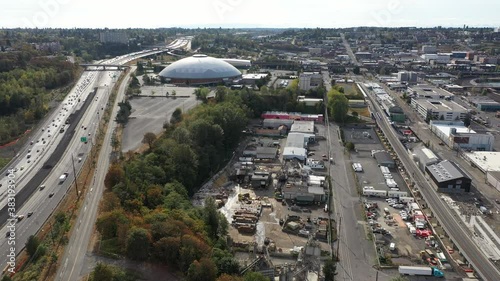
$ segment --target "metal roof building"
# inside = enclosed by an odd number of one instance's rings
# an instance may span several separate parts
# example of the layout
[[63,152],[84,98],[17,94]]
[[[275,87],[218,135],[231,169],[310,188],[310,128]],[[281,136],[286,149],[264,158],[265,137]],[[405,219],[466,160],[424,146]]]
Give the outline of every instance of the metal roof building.
[[380,166],[385,166],[389,168],[395,168],[395,161],[394,161],[389,153],[385,151],[381,151],[374,153],[373,156],[377,161]]
[[301,133],[314,134],[314,121],[295,121],[291,127],[290,132],[295,133]]
[[438,188],[438,191],[447,192],[469,192],[470,190],[472,180],[468,175],[453,162],[446,160],[439,163],[427,166],[425,169],[427,173],[431,178]]

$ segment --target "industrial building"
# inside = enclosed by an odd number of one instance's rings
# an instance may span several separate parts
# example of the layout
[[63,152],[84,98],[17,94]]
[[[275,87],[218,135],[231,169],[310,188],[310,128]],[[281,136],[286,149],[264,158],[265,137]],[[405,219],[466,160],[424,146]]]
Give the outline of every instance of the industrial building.
[[472,181],[470,177],[461,169],[453,162],[446,160],[439,163],[427,166],[425,169],[427,173],[430,177],[432,181],[437,185],[438,191],[443,192],[457,193],[462,192],[470,192],[471,185]]
[[468,152],[463,154],[465,159],[469,161],[472,167],[476,167],[484,173],[496,171],[500,171],[500,152],[486,151],[476,151],[472,152]]
[[255,84],[259,81],[265,80],[268,75],[269,74],[256,73],[253,73],[249,74],[243,74],[241,78],[240,83],[246,85],[257,85]]
[[291,160],[296,159],[303,162],[304,161],[306,160],[307,156],[307,152],[305,148],[289,147],[285,147],[283,151],[283,160]]
[[159,75],[163,81],[174,84],[193,85],[214,85],[222,83],[228,83],[241,78],[241,72],[230,64],[222,60],[200,54],[197,54],[193,56],[181,59],[171,64],[161,71]]
[[278,149],[274,147],[257,147],[256,152],[256,158],[259,159],[276,159],[277,155]]
[[425,171],[426,166],[438,163],[440,160],[431,150],[423,146],[413,148],[410,152],[411,156],[412,154],[412,159],[416,162],[419,168],[423,171]]
[[500,171],[490,171],[492,172],[487,172],[487,182],[493,187],[500,191]]
[[294,121],[293,125],[291,126],[290,133],[297,133],[314,134],[315,132],[314,121]]
[[456,121],[460,120],[462,121],[466,118],[468,111],[462,106],[452,101],[447,100],[443,99],[428,99],[420,98],[422,99],[412,98],[411,105],[424,120],[428,121],[433,120]]
[[418,84],[420,85],[415,85],[408,88],[408,93],[412,98],[417,99],[434,99],[439,100],[443,99],[448,100],[453,100],[455,95],[441,88],[426,84]]
[[318,87],[323,85],[323,77],[320,73],[314,72],[304,72],[299,75],[299,86],[300,90],[306,91],[317,88]]
[[397,73],[398,81],[398,82],[402,83],[415,84],[417,83],[418,75],[416,72],[411,72],[401,71]]
[[389,153],[385,151],[379,151],[375,153],[373,153],[373,157],[376,159],[379,166],[384,166],[390,168],[395,168],[396,164],[395,162]]
[[285,119],[292,120],[309,121],[313,121],[317,122],[322,123],[324,122],[324,118],[323,114],[305,114],[294,112],[288,113],[290,112],[288,112],[267,111],[269,112],[264,112],[261,116],[261,118],[266,119]]
[[294,122],[294,120],[280,119],[264,119],[262,125],[263,128],[270,129],[278,129],[282,126],[286,126],[288,131],[290,129]]
[[494,136],[488,132],[482,134],[464,126],[464,123],[460,121],[451,122],[443,121],[436,121],[432,120],[430,123],[430,128],[432,132],[442,140],[444,144],[454,149],[472,150],[481,151],[489,151],[493,150]]
[[482,111],[493,112],[500,111],[500,103],[490,99],[471,99],[470,102],[475,106],[477,110]]

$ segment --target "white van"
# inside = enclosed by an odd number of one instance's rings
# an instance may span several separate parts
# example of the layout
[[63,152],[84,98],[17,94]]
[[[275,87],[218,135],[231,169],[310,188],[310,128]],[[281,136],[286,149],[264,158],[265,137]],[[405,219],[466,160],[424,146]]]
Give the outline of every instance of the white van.
[[389,248],[389,250],[394,251],[396,247],[395,243],[390,243]]

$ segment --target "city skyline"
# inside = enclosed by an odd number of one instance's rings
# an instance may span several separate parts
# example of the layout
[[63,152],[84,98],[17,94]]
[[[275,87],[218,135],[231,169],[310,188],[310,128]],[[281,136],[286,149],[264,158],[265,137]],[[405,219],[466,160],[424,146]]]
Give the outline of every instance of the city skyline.
[[471,4],[465,1],[393,0],[385,1],[381,0],[365,1],[360,0],[341,2],[320,0],[311,5],[304,5],[303,1],[294,0],[288,1],[271,1],[213,0],[207,1],[195,0],[175,3],[175,7],[166,3],[146,5],[119,5],[103,1],[89,0],[82,2],[71,0],[49,0],[45,1],[26,0],[3,3],[3,13],[0,18],[0,27],[5,28],[119,28],[204,27],[230,27],[239,28],[243,27],[296,28],[336,28],[366,26],[389,27],[411,26],[420,27],[460,27],[464,25],[475,27],[500,27],[500,19],[495,14],[500,8],[500,2],[493,0],[478,1],[477,6],[479,12],[466,8]]

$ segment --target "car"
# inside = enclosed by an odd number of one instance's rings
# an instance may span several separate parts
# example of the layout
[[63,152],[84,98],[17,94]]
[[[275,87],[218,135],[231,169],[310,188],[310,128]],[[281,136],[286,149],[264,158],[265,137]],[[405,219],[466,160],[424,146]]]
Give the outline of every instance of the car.
[[31,140],[30,145],[33,145],[33,141],[32,142]]
[[312,156],[316,153],[313,152],[310,152],[309,151],[308,156]]
[[18,222],[19,221],[20,221],[24,219],[26,217],[23,215],[19,215],[16,217]]
[[30,162],[31,164],[31,160],[27,160],[28,165]]
[[327,158],[327,155],[325,154],[322,155],[323,158]]
[[45,187],[45,185],[40,185],[39,190],[43,190]]
[[78,163],[79,163],[83,160],[82,159],[80,156],[78,159]]
[[32,155],[28,153],[27,155],[27,159],[29,159],[31,156]]
[[20,169],[21,171],[24,170],[24,166],[21,166]]
[[495,202],[498,204],[500,204],[500,200],[499,199],[495,199]]
[[49,196],[49,198],[52,198],[54,194],[55,193],[50,193]]
[[27,217],[31,217],[33,214],[33,212],[28,212],[27,215]]

